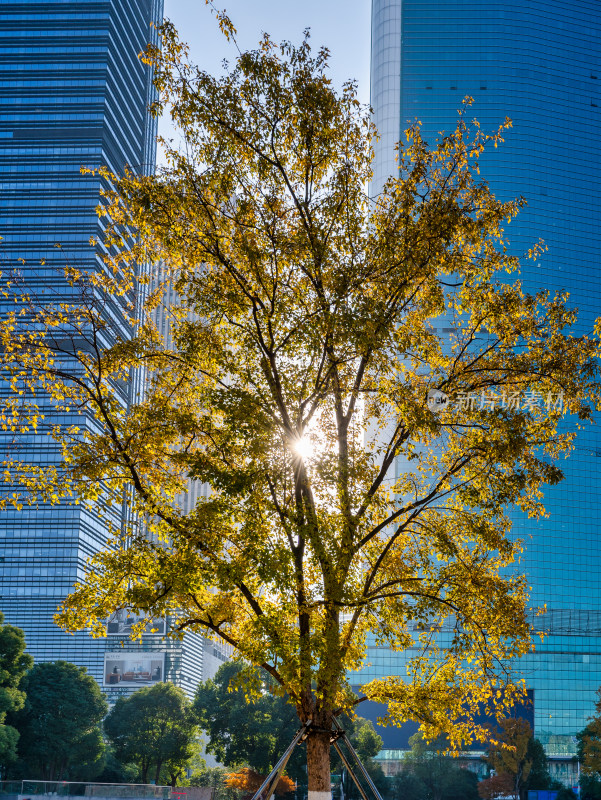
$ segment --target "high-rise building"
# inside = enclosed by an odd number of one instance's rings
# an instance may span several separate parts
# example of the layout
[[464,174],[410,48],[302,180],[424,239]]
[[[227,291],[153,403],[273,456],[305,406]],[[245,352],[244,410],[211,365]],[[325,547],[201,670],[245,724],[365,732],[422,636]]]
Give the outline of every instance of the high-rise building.
[[[90,239],[102,240],[102,223],[95,210],[100,200],[101,177],[81,174],[79,168],[105,166],[119,174],[127,164],[133,171],[153,172],[156,155],[156,122],[147,111],[154,92],[150,71],[137,56],[156,35],[155,25],[162,19],[163,0],[3,0],[0,12],[0,237],[0,267],[26,279],[29,287],[63,301],[78,300],[70,286],[56,278],[64,264],[88,270],[101,269],[101,245],[91,247]],[[107,527],[93,508],[58,504],[4,511],[0,516],[0,606],[9,622],[25,629],[29,650],[37,661],[64,659],[85,666],[111,696],[131,690],[148,681],[168,678],[192,692],[202,675],[202,664],[224,660],[203,637],[188,636],[182,645],[165,643],[165,622],[157,635],[144,637],[142,643],[127,643],[131,620],[126,613],[109,622],[107,640],[93,640],[84,632],[71,637],[58,630],[52,619],[58,604],[83,573],[85,560],[106,545]],[[60,452],[44,432],[14,441],[6,431],[0,437],[0,453],[14,455],[26,451],[26,458],[43,465],[57,463]],[[117,325],[126,326],[118,300],[107,299],[106,311]],[[118,526],[127,509],[125,503],[114,505],[113,523]],[[55,421],[88,424],[84,413]],[[116,388],[125,404],[133,387]]]
[[[601,3],[592,0],[373,0],[371,100],[379,133],[372,190],[376,195],[386,177],[396,171],[394,146],[411,122],[421,120],[424,138],[432,144],[441,131],[452,131],[464,96],[475,98],[467,117],[477,117],[483,128],[493,132],[507,115],[514,121],[503,145],[482,157],[481,173],[501,200],[524,196],[529,204],[506,231],[514,255],[521,255],[542,237],[549,248],[539,260],[521,262],[525,289],[567,290],[579,311],[578,332],[591,331],[601,307]],[[572,458],[560,464],[567,479],[545,493],[549,518],[536,522],[515,515],[514,532],[526,542],[526,556],[523,565],[532,586],[532,606],[547,604],[548,612],[542,623],[551,633],[520,666],[534,699],[534,729],[550,755],[561,760],[575,752],[575,733],[583,728],[593,709],[595,691],[601,684],[601,547],[599,542],[601,481],[601,436],[598,424],[579,435]],[[371,647],[361,678],[366,679],[403,669],[394,653]]]

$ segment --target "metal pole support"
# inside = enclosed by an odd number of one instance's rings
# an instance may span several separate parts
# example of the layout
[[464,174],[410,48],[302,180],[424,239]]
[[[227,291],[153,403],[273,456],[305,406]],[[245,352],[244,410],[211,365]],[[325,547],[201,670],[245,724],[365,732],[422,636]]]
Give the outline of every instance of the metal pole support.
[[[306,734],[309,726],[309,723],[300,729],[284,753],[258,790],[254,794],[252,800],[270,800],[274,792],[280,777],[284,770],[294,748]],[[270,789],[264,797],[263,794],[266,789]]]
[[335,739],[332,743],[338,754],[341,760],[360,793],[363,800],[369,800],[365,792],[346,757],[343,753],[337,741]]
[[347,747],[354,759],[362,774],[376,798],[378,800],[383,800],[380,794],[364,766],[360,760],[357,754],[345,733],[343,732],[341,726],[335,718],[333,719],[336,730],[343,733],[341,737],[344,741]]

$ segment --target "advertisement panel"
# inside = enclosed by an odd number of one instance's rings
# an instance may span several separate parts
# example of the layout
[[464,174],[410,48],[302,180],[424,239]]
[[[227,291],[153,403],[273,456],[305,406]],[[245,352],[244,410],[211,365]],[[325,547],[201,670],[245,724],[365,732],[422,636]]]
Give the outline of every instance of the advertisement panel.
[[166,627],[164,618],[154,619],[148,617],[143,613],[138,613],[127,610],[118,610],[107,620],[107,635],[130,635],[133,625],[142,621],[146,621],[145,635],[164,635]]
[[164,680],[164,670],[165,652],[127,652],[121,651],[119,652],[106,652],[104,660],[104,686],[121,687],[142,687]]

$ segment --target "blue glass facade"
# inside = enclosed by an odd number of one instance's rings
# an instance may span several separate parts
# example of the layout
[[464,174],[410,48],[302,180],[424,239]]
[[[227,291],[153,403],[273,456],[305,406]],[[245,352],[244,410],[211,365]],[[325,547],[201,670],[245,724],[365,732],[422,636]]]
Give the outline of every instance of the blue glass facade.
[[[481,172],[499,197],[506,200],[523,194],[529,204],[506,231],[514,254],[521,255],[541,237],[549,249],[537,262],[523,260],[522,276],[526,289],[569,290],[572,304],[580,309],[578,331],[590,331],[601,309],[601,4],[592,0],[372,0],[372,75],[371,100],[381,137],[377,146],[373,191],[395,170],[393,146],[412,120],[422,120],[425,139],[432,143],[440,131],[452,129],[463,97],[474,97],[471,115],[492,131],[508,116],[514,121],[503,145],[482,159]],[[526,555],[522,566],[530,578],[532,605],[546,604],[549,611],[543,624],[552,633],[521,666],[529,688],[533,690],[535,731],[551,755],[567,755],[575,750],[573,737],[593,711],[594,693],[601,684],[601,549],[599,542],[601,479],[601,435],[598,425],[580,435],[572,457],[562,465],[567,479],[546,493],[549,518],[536,523],[516,516],[515,533],[526,541]],[[402,670],[397,654],[371,647],[361,679]]]
[[[137,57],[156,33],[150,24],[162,20],[162,0],[3,0],[0,9],[0,236],[4,237],[0,250],[1,268],[19,270],[37,290],[68,298],[69,288],[57,280],[56,269],[68,264],[89,270],[98,267],[101,253],[90,246],[90,238],[101,238],[102,224],[94,211],[100,200],[100,178],[80,174],[80,167],[107,166],[118,173],[126,164],[138,171],[153,171],[156,161],[156,129],[147,109],[152,96],[151,74]],[[192,692],[201,678],[203,661],[214,666],[226,657],[201,637],[189,636],[183,644],[166,644],[161,636],[148,636],[140,643],[129,643],[127,635],[111,632],[105,640],[93,640],[84,633],[67,637],[51,621],[57,606],[83,572],[84,560],[106,544],[106,527],[94,509],[56,505],[0,513],[0,605],[8,621],[25,629],[29,651],[39,660],[65,659],[87,667],[101,685],[106,685],[104,653],[121,649],[130,652],[133,665],[149,652],[161,653],[162,675]],[[57,462],[58,451],[46,435],[14,441],[5,432],[0,438],[2,454],[22,452],[41,465]],[[127,506],[116,504],[112,520],[117,526]],[[106,309],[119,323],[121,316],[117,301]],[[113,685],[107,689],[109,697],[128,690]],[[86,424],[84,416],[56,421]],[[123,390],[123,403],[127,401],[129,388]]]

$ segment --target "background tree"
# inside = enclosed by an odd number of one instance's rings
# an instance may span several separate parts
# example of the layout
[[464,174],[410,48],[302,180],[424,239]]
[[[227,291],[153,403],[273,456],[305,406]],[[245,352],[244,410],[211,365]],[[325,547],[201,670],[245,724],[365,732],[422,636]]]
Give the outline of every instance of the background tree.
[[12,718],[20,734],[19,747],[20,769],[27,777],[45,780],[91,779],[101,771],[104,765],[104,745],[99,724],[109,708],[95,680],[87,673],[86,669],[64,661],[36,664],[24,678],[22,685],[26,695],[25,707]]
[[426,796],[426,788],[416,775],[407,769],[403,769],[392,777],[390,783],[390,796],[396,800],[423,800]]
[[593,775],[587,775],[581,772],[579,784],[579,793],[582,800],[600,800],[601,796],[601,781]]
[[601,775],[601,688],[597,692],[597,700],[595,706],[595,713],[591,716],[587,725],[577,736],[578,742],[578,757],[581,762],[583,773],[587,775]]
[[156,783],[160,783],[161,770],[166,770],[173,786],[197,749],[197,728],[191,704],[183,691],[170,683],[158,683],[134,692],[130,697],[118,699],[105,720],[104,729],[114,748],[116,757],[124,763],[134,763],[138,766],[142,783],[147,783],[151,774]]
[[496,800],[499,798],[515,797],[515,789],[513,776],[506,772],[497,775],[492,773],[488,778],[481,781],[477,786],[479,795],[484,800]]
[[[250,797],[260,788],[266,776],[257,772],[253,769],[249,767],[243,767],[235,772],[228,774],[224,781],[226,787],[243,791]],[[295,784],[290,777],[286,775],[281,775],[274,789],[275,794],[280,796],[292,793],[296,789]]]
[[187,735],[184,728],[180,728],[179,731],[172,733],[171,746],[170,745],[171,753],[165,760],[163,765],[162,772],[166,777],[164,782],[175,788],[181,780],[187,780],[186,773],[191,760],[195,753],[200,748],[200,743],[197,737],[191,738]]
[[122,763],[116,756],[114,752],[114,748],[109,744],[105,746],[105,753],[104,766],[101,772],[95,778],[96,782],[101,783],[136,783],[139,776],[139,771],[137,766],[132,763]]
[[578,800],[578,795],[571,787],[560,786],[557,793],[556,800]]
[[17,711],[23,707],[25,700],[25,694],[21,688],[22,680],[26,672],[33,664],[33,658],[25,653],[26,643],[23,631],[17,627],[3,624],[4,616],[0,611],[0,777],[5,779],[7,767],[17,759],[17,744],[19,737],[18,731],[11,725],[6,723],[7,714]]
[[[101,506],[131,486],[133,510],[147,528],[115,531],[109,550],[92,558],[87,574],[65,603],[59,621],[70,630],[89,627],[104,635],[104,620],[119,607],[174,616],[176,629],[209,632],[232,645],[241,657],[268,672],[310,728],[307,749],[310,800],[323,800],[330,791],[329,732],[334,714],[355,702],[346,675],[362,663],[367,632],[409,659],[409,680],[389,675],[362,688],[370,698],[387,703],[391,720],[417,719],[429,736],[445,730],[453,743],[486,735],[475,715],[511,705],[520,690],[508,673],[511,660],[531,650],[525,579],[511,570],[521,546],[509,536],[508,508],[515,505],[533,517],[542,513],[541,490],[562,478],[557,459],[569,450],[574,420],[587,419],[598,400],[596,341],[570,335],[575,316],[562,296],[526,295],[517,279],[518,260],[509,254],[502,226],[517,213],[520,202],[498,202],[477,173],[482,150],[501,141],[505,127],[488,136],[462,114],[456,129],[429,148],[414,124],[398,154],[399,169],[373,203],[367,196],[374,130],[351,82],[337,95],[328,78],[326,49],[313,54],[308,40],[278,47],[266,36],[255,51],[239,54],[231,70],[217,79],[188,63],[185,49],[168,23],[162,30],[162,47],[147,51],[160,95],[156,113],[167,106],[186,146],[167,150],[167,167],[155,176],[107,175],[105,270],[87,276],[68,266],[66,276],[82,297],[74,306],[31,295],[20,279],[8,278],[3,291],[16,302],[0,328],[4,376],[17,394],[6,401],[6,419],[16,433],[41,423],[38,397],[63,410],[84,407],[95,421],[84,428],[51,429],[64,444],[64,462],[54,470],[7,461],[5,478],[24,487],[6,499],[17,504],[73,497]],[[190,477],[209,483],[213,492],[185,515],[173,501]],[[119,402],[114,386],[137,375],[148,375],[147,392],[129,405]],[[153,321],[153,311],[174,290],[180,300],[168,308],[172,337],[167,345]],[[115,297],[122,298],[137,336],[124,342],[112,322]],[[165,265],[145,304],[137,263]],[[428,396],[441,391],[453,400],[438,413],[428,407]],[[455,333],[440,337],[441,320]],[[221,16],[222,28],[231,36],[232,24]]]
[[525,790],[535,790],[539,789],[560,788],[559,786],[554,786],[548,770],[548,762],[544,748],[540,741],[532,736],[528,743],[527,757],[531,763],[530,772],[525,782],[524,786]]
[[212,796],[213,800],[237,800],[237,796],[224,784],[231,771],[223,767],[207,767],[203,759],[199,759],[203,761],[202,765],[192,763],[192,774],[189,779],[189,785],[194,786],[207,787],[212,789]]
[[417,794],[423,800],[477,800],[478,796],[477,788],[478,780],[476,775],[463,767],[460,761],[448,753],[448,741],[445,736],[429,742],[418,732],[410,738],[411,750],[404,760],[402,773],[393,783],[393,793],[395,797],[403,798],[406,791],[412,798]]
[[580,780],[580,794],[581,800],[601,800],[601,780],[594,774],[581,773]]
[[[251,698],[241,681],[243,666],[235,661],[229,661],[221,665],[214,678],[200,684],[195,695],[194,708],[200,726],[208,735],[207,751],[215,756],[217,761],[230,768],[246,765],[265,777],[280,757],[287,743],[291,741],[299,726],[298,718],[292,705],[284,698],[273,693],[274,683],[267,673],[260,673]],[[305,757],[301,748],[295,748],[285,772],[294,780],[306,782]]]
[[[346,716],[341,719],[341,723],[359,757],[381,795],[385,798],[389,793],[389,782],[385,775],[381,766],[375,759],[382,748],[383,742],[382,738],[376,731],[371,721],[360,717],[350,718]],[[345,797],[356,798],[360,797],[357,787],[340,760],[335,753],[332,764],[333,769],[342,775],[341,781]],[[344,744],[340,746],[345,749]],[[366,790],[369,796],[369,789]]]
[[580,786],[582,800],[601,800],[601,690],[598,690],[595,708],[596,713],[592,715],[584,729],[577,734],[577,756],[582,766]]
[[527,720],[520,718],[507,718],[500,723],[500,731],[492,733],[494,737],[488,745],[487,761],[491,770],[496,771],[494,775],[480,782],[478,789],[481,797],[486,798],[498,797],[510,791],[515,800],[519,800],[521,791],[528,786],[528,782],[534,768],[535,770],[535,782],[544,782],[546,786],[530,786],[530,788],[547,788],[551,783],[547,772],[546,776],[546,759],[542,745],[534,743],[532,730]]

